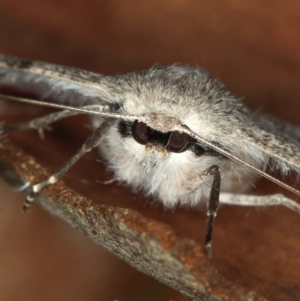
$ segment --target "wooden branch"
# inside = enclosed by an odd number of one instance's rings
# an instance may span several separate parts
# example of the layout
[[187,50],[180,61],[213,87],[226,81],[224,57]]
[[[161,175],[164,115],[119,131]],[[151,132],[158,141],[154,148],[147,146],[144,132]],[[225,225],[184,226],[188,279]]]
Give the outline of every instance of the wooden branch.
[[[91,239],[127,262],[132,266],[179,291],[186,296],[194,300],[267,300],[255,293],[233,283],[221,275],[204,253],[201,246],[190,240],[179,238],[170,227],[165,224],[144,217],[134,210],[104,205],[100,205],[70,189],[61,181],[47,188],[35,200],[44,208],[81,231]],[[40,181],[48,175],[47,171],[30,156],[11,143],[5,143],[0,150],[0,171],[3,178],[14,187],[18,187],[28,181],[35,183]]]

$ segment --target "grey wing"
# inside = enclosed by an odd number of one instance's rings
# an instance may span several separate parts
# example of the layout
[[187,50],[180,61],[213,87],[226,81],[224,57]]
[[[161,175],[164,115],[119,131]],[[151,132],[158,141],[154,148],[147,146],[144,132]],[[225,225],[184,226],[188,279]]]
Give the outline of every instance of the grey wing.
[[31,96],[36,99],[66,104],[76,106],[80,106],[92,104],[116,104],[119,97],[116,89],[115,78],[101,75],[94,73],[78,69],[22,59],[8,56],[0,54],[0,93],[8,91],[14,93],[19,96]]
[[242,133],[242,139],[246,140],[250,144],[254,146],[272,158],[270,165],[272,169],[280,169],[283,173],[287,173],[292,170],[300,173],[300,128],[284,122],[267,115],[255,115],[253,118],[253,122],[251,127],[241,129]]

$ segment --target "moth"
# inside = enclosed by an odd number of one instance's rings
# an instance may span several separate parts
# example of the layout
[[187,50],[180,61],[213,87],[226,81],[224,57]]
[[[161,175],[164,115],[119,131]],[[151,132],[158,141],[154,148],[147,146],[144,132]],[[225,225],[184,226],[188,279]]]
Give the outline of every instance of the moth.
[[188,205],[193,206],[201,202],[207,202],[207,229],[205,243],[207,251],[211,248],[213,225],[220,203],[233,205],[260,206],[282,205],[300,213],[300,204],[280,194],[262,196],[246,194],[260,175],[299,195],[299,191],[271,176],[269,172],[280,170],[283,175],[294,172],[299,176],[300,168],[300,130],[295,126],[283,122],[269,116],[252,112],[227,90],[219,80],[212,77],[204,70],[175,65],[166,67],[156,65],[148,70],[113,76],[105,76],[82,70],[12,57],[0,54],[0,92],[15,91],[31,95],[32,99],[17,98],[1,95],[6,99],[59,108],[61,111],[20,124],[3,124],[0,128],[2,132],[31,129],[42,130],[57,120],[78,114],[90,114],[94,131],[78,151],[62,168],[47,179],[35,185],[29,183],[30,191],[22,208],[27,211],[38,193],[45,187],[54,183],[63,176],[72,165],[87,152],[94,148],[98,149],[101,155],[107,162],[107,167],[114,172],[114,180],[130,185],[136,189],[141,189],[157,198],[169,209],[179,205]]

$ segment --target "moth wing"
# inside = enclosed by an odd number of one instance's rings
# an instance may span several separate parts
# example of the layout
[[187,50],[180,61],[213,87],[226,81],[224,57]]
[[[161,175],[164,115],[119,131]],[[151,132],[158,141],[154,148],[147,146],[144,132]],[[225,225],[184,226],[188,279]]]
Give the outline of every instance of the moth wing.
[[36,99],[76,106],[80,106],[92,104],[115,104],[117,99],[115,91],[115,78],[102,75],[74,68],[21,59],[0,54],[0,93],[9,93],[18,96],[30,97]]
[[272,169],[281,169],[282,173],[287,173],[292,170],[300,173],[300,128],[276,119],[267,115],[258,115],[254,117],[252,127],[242,128],[241,132],[242,132],[241,138],[271,157],[272,161],[270,165]]

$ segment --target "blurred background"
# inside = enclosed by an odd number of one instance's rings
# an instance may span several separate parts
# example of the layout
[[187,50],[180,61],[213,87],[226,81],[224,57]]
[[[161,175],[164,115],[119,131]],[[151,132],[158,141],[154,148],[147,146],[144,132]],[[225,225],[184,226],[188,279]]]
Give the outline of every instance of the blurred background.
[[[147,68],[156,63],[165,65],[177,63],[203,67],[222,80],[231,91],[252,109],[264,111],[295,124],[299,123],[300,96],[300,3],[296,1],[219,1],[211,0],[193,1],[175,0],[171,1],[71,0],[50,0],[38,1],[0,0],[0,53],[71,66],[105,74],[123,73]],[[36,206],[25,216],[21,214],[21,206],[24,196],[15,194],[2,182],[0,201],[0,282],[1,300],[96,300],[185,300],[180,294],[138,272],[99,247],[82,235]],[[223,259],[218,267],[229,274],[232,280],[250,287],[254,276],[256,282],[266,279],[275,285],[287,283],[297,298],[299,291],[300,275],[294,267],[299,263],[299,252],[300,218],[293,213],[281,208],[258,210],[254,208],[235,208],[223,207],[221,211],[215,238],[215,251]],[[167,221],[181,234],[202,242],[203,237],[194,226],[204,227],[205,214],[183,211],[178,213],[166,212],[160,207],[147,206],[135,203],[133,207],[142,212]],[[60,157],[46,155],[45,163],[53,171],[81,144],[77,137],[57,147],[64,154]],[[37,113],[35,107],[31,111],[3,105],[0,110],[3,120],[21,120]],[[82,169],[68,176],[78,181],[91,190],[95,179],[78,180],[82,174]],[[282,190],[264,181],[258,187],[258,191],[269,193]],[[39,149],[38,144],[29,144],[22,136],[25,149],[37,154]],[[67,137],[81,121],[63,124]],[[130,191],[116,185],[113,189],[117,196],[119,188],[134,198]],[[84,120],[84,126],[79,138],[84,138],[89,129]],[[228,266],[234,266],[236,275],[227,272],[232,270]],[[228,240],[238,244],[233,249]],[[231,241],[228,232],[235,236]],[[248,280],[240,280],[245,276]]]

